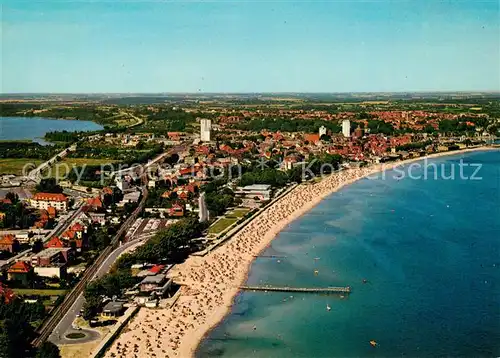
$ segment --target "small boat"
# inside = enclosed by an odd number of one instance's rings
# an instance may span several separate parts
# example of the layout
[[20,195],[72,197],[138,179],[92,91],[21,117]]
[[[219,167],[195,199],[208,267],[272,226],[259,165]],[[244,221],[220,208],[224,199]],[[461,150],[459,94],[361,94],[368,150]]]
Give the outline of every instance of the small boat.
[[258,329],[257,328],[254,324],[253,329],[254,330]]
[[326,308],[328,312],[329,310],[330,312],[331,308],[327,303]]
[[319,271],[318,270],[314,270],[314,275],[318,275],[319,273]]
[[362,282],[365,284],[368,282],[367,279],[363,279]]
[[374,340],[372,340],[369,342],[372,347],[375,347],[379,344]]

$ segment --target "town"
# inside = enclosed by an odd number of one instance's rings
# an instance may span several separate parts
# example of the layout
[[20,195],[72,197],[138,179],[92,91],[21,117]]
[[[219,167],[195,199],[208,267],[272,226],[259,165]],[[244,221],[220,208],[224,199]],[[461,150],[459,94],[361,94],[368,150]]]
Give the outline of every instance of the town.
[[[9,97],[0,103],[1,115],[92,120],[103,125],[101,130],[89,132],[50,132],[44,137],[50,144],[0,141],[0,266],[3,273],[0,288],[4,306],[16,302],[37,312],[29,317],[30,328],[16,338],[28,350],[52,342],[60,347],[62,356],[102,355],[122,328],[141,310],[175,309],[176,301],[186,293],[175,267],[191,256],[203,257],[231,239],[277,200],[298,186],[321,181],[323,176],[352,168],[359,168],[492,144],[500,137],[500,103],[494,95],[452,94],[400,98],[365,98],[252,96],[121,97],[90,101],[80,98],[42,98],[32,102]],[[178,339],[173,339],[172,347],[177,347]]]

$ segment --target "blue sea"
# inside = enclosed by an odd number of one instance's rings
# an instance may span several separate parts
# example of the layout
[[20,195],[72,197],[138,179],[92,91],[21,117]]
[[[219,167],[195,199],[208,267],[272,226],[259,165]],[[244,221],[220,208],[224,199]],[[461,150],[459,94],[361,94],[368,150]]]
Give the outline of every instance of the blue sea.
[[[392,171],[384,178],[360,180],[323,200],[319,205],[283,230],[263,255],[278,255],[286,258],[258,258],[253,263],[247,284],[307,287],[352,286],[352,292],[349,296],[287,293],[241,292],[236,298],[230,314],[202,342],[197,353],[197,357],[403,357],[492,357],[500,354],[500,151],[484,151],[438,158],[429,162],[429,167],[412,168],[414,180]],[[443,179],[441,171],[449,178],[453,166],[457,175],[462,160],[463,178]],[[471,181],[476,168],[464,164],[477,164],[482,166]],[[371,340],[378,342],[376,348],[369,345]]]
[[43,138],[47,132],[56,131],[94,131],[104,129],[101,125],[93,122],[87,121],[57,119],[52,119],[37,117],[0,117],[0,140],[32,140],[41,144],[47,144],[47,142],[43,140]]

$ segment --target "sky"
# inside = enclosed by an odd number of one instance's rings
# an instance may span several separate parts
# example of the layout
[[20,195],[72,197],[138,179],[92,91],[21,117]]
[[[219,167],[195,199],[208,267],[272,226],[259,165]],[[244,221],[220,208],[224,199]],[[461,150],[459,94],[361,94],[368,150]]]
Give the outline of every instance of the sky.
[[105,93],[208,92],[376,92],[441,91],[500,91],[500,5],[498,0],[442,1],[435,0],[307,1],[220,1],[34,0],[1,0],[1,93]]

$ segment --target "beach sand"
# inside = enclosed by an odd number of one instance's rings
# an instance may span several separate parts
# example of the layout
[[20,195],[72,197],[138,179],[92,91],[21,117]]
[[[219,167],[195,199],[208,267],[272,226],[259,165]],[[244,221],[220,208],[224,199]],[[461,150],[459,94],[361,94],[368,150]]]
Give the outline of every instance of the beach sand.
[[[255,256],[264,250],[276,235],[290,223],[311,209],[327,196],[343,187],[369,175],[424,159],[424,157],[362,168],[348,169],[328,176],[319,182],[298,185],[286,195],[277,200],[226,243],[203,257],[191,257],[182,264],[176,266],[169,274],[178,283],[182,284],[182,295],[171,309],[150,309],[142,308],[112,345],[106,353],[106,357],[192,357],[199,343],[211,328],[218,324],[230,310],[234,298],[239,291],[238,287],[245,282],[249,268]],[[488,149],[483,147],[459,151],[439,153],[428,156],[428,158],[457,154],[467,151]]]

